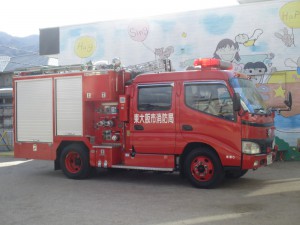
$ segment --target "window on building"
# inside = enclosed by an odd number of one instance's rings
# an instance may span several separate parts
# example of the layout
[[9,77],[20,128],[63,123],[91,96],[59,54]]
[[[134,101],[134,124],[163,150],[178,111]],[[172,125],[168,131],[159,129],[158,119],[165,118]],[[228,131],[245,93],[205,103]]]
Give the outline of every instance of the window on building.
[[0,105],[3,104],[3,105],[6,104],[12,104],[12,98],[2,97],[0,97]]

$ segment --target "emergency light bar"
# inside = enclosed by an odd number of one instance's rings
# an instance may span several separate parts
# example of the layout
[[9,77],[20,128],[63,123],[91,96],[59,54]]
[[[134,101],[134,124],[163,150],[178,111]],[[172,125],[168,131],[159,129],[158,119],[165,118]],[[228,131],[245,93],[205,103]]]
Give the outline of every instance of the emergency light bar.
[[223,61],[219,59],[211,58],[198,58],[200,59],[195,59],[194,64],[194,66],[201,66],[201,68],[218,68],[224,70],[232,70],[233,68],[232,64],[229,62]]

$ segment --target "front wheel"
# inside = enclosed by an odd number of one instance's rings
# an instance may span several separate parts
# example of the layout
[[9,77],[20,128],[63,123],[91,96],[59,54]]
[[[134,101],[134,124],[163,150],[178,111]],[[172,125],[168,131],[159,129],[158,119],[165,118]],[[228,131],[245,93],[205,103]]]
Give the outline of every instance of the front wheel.
[[79,144],[73,144],[66,146],[63,150],[60,159],[60,164],[63,172],[68,178],[75,179],[83,179],[89,176],[90,173],[89,156],[87,149],[83,146]]
[[223,180],[224,176],[224,171],[220,161],[218,157],[214,151],[208,148],[198,148],[191,151],[186,157],[184,166],[186,175],[193,186],[200,188],[213,188],[219,184]]

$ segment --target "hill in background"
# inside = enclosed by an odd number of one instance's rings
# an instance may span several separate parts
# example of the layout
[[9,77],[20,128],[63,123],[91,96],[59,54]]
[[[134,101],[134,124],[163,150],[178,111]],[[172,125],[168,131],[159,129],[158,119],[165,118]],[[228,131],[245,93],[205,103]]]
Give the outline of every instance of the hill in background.
[[0,31],[0,56],[8,56],[13,57],[31,54],[36,53],[38,54],[39,50],[39,35],[33,35],[21,38],[22,37],[15,37],[8,34]]

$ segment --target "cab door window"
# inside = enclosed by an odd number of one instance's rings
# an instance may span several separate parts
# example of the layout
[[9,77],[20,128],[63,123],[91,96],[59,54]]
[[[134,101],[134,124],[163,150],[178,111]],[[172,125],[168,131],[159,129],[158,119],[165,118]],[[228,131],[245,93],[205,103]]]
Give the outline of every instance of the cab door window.
[[172,101],[172,86],[168,85],[159,85],[155,86],[140,86],[138,89],[138,110],[141,111],[166,111],[171,109]]
[[227,88],[224,84],[216,83],[190,83],[185,85],[185,102],[188,107],[192,109],[212,115],[225,119],[230,120],[234,120],[233,106],[233,102],[230,96],[229,92]]

